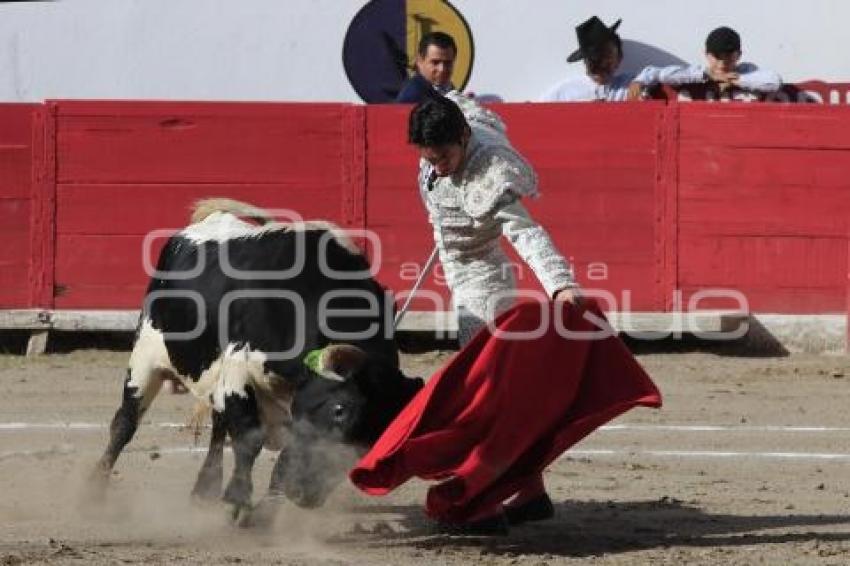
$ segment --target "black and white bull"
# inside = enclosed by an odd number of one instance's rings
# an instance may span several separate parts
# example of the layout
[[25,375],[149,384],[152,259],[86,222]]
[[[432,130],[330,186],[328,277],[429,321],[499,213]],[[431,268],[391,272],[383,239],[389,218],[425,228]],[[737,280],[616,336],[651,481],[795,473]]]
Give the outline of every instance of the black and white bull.
[[[273,222],[265,211],[234,201],[216,198],[197,204],[191,225],[170,238],[164,246],[147,292],[123,390],[123,402],[112,420],[108,445],[94,476],[103,483],[166,379],[179,379],[190,391],[212,407],[212,430],[209,450],[192,492],[203,499],[221,496],[223,451],[227,434],[232,439],[235,467],[223,497],[238,514],[250,509],[253,464],[263,446],[281,450],[273,470],[264,507],[273,508],[282,495],[304,508],[321,505],[335,484],[342,479],[350,459],[340,460],[331,449],[343,445],[368,448],[422,385],[421,379],[407,379],[400,371],[392,327],[393,298],[370,276],[368,261],[335,226],[322,222],[281,224]],[[239,219],[249,217],[260,225]]]

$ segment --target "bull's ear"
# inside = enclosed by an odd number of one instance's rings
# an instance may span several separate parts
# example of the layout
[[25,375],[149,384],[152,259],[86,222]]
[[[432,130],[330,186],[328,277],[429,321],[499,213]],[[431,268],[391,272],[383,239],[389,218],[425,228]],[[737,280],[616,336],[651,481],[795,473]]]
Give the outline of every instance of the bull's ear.
[[367,354],[362,350],[356,346],[345,344],[339,344],[326,347],[323,352],[320,365],[322,370],[331,372],[346,379],[354,375],[363,367],[367,360]]

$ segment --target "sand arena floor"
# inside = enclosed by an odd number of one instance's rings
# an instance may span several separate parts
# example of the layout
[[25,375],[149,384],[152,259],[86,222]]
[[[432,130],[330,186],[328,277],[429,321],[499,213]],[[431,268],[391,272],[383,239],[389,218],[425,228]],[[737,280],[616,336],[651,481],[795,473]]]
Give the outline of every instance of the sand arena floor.
[[[0,356],[0,565],[40,563],[61,564],[528,564],[537,565],[593,562],[601,564],[850,564],[850,357],[743,358],[696,352],[639,355],[666,397],[663,410],[636,409],[589,437],[551,467],[545,478],[557,507],[555,520],[514,529],[508,537],[486,540],[449,537],[435,533],[420,508],[427,484],[414,480],[386,498],[369,498],[343,483],[324,508],[313,512],[285,506],[271,532],[259,533],[232,528],[222,506],[198,507],[188,496],[202,458],[189,431],[181,429],[194,404],[189,396],[161,394],[118,465],[105,503],[96,507],[83,502],[84,479],[105,445],[108,423],[118,403],[128,353],[89,350],[30,359],[9,355]],[[450,353],[430,352],[404,357],[408,374],[429,375]],[[263,452],[254,474],[258,495],[266,483],[275,454]]]

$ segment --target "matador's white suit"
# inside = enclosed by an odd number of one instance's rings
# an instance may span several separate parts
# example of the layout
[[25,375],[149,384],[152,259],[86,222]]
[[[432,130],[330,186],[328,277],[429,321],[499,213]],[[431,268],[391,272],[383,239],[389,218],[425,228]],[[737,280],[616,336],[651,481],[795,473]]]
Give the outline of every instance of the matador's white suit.
[[498,240],[503,234],[535,274],[551,298],[557,290],[577,287],[571,266],[557,250],[546,231],[532,219],[520,201],[522,197],[538,197],[537,177],[532,167],[511,145],[505,134],[506,126],[496,114],[455,91],[446,95],[461,108],[472,131],[463,163],[457,172],[447,177],[436,177],[430,164],[425,159],[420,162],[419,186],[434,232],[434,237],[458,319],[458,336],[461,346],[467,343],[485,323],[511,306],[515,282],[510,264]]

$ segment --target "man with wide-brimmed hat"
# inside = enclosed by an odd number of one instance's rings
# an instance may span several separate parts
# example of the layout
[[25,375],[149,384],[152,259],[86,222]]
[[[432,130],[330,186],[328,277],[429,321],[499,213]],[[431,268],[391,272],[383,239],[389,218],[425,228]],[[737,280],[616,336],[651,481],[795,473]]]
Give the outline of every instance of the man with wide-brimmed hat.
[[618,20],[610,26],[606,26],[596,15],[575,27],[579,46],[566,60],[571,63],[583,61],[585,66],[585,74],[569,78],[548,90],[540,99],[544,102],[558,102],[615,101],[626,100],[629,95],[630,76],[616,73],[623,58],[622,42],[616,31],[623,20]]
[[[731,27],[723,26],[711,31],[706,38],[705,47],[706,65],[655,67],[647,67],[633,80],[643,88],[664,84],[689,90],[699,90],[698,98],[727,98],[737,100],[748,100],[755,99],[777,92],[782,86],[782,80],[779,74],[771,70],[761,69],[752,63],[741,63],[742,50],[740,35]],[[699,87],[696,89],[689,89],[688,85]]]

